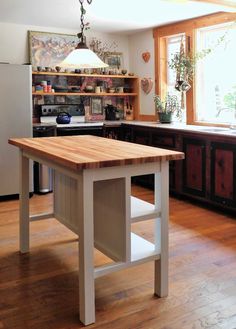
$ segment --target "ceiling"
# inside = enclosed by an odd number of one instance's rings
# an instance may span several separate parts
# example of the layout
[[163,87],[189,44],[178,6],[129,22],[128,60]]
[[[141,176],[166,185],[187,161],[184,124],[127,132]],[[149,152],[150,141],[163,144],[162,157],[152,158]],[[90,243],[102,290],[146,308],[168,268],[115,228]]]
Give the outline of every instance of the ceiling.
[[[88,6],[85,0],[84,5],[87,11],[85,20],[90,23],[91,29],[103,32],[131,34],[144,29],[150,28],[172,22],[204,15],[220,11],[230,11],[229,7],[207,3],[184,0],[97,0],[93,0],[91,5]],[[80,7],[79,0],[0,0],[0,22],[7,22],[19,24],[49,27],[53,27],[79,30],[80,20]]]

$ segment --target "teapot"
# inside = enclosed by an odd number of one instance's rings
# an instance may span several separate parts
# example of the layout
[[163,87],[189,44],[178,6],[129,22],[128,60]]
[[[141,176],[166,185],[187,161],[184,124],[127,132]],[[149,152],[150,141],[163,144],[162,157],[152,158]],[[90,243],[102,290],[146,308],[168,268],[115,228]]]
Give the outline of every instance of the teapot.
[[56,122],[59,124],[66,124],[70,123],[71,119],[71,115],[69,113],[65,112],[61,112],[57,115]]

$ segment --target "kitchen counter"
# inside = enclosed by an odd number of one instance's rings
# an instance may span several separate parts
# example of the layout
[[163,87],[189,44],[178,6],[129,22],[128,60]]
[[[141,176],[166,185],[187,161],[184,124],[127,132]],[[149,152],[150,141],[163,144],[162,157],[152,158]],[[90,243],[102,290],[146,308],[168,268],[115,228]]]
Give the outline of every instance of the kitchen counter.
[[[103,121],[95,122],[97,121],[85,122],[75,122],[68,124],[59,124],[53,123],[59,128],[67,128],[92,127],[90,126],[97,127],[103,127],[101,126],[110,127],[118,127],[124,125],[122,124],[133,126],[137,126],[153,128],[158,128],[170,130],[176,130],[184,132],[195,132],[201,134],[214,134],[214,135],[218,134],[222,136],[227,136],[236,137],[236,129],[233,129],[221,127],[204,126],[190,125],[178,123],[163,124],[152,121],[131,121],[121,120],[111,121],[105,120],[107,121]],[[40,126],[51,125],[50,123],[44,124],[46,123],[38,123],[33,126]]]
[[[80,320],[87,325],[95,322],[95,294],[94,279],[100,276],[150,261],[155,262],[154,289],[155,294],[161,297],[167,296],[168,292],[168,228],[169,206],[169,160],[179,160],[184,158],[184,153],[98,137],[86,136],[77,136],[11,139],[9,143],[20,148],[20,171],[21,175],[20,194],[20,249],[22,253],[29,252],[29,220],[39,220],[53,217],[59,221],[79,236],[79,294]],[[53,213],[30,216],[29,209],[29,158],[49,166],[54,170],[54,198]],[[155,204],[150,204],[131,196],[131,177],[155,173]],[[132,223],[151,219],[155,221],[154,238],[153,244],[142,237],[132,232]],[[94,246],[114,262],[94,268]]]
[[121,122],[132,126],[140,126],[152,128],[159,128],[169,130],[177,130],[183,132],[196,132],[200,134],[212,134],[216,135],[216,134],[234,137],[236,137],[236,129],[233,129],[221,127],[204,126],[190,125],[178,123],[164,124],[163,124],[155,122],[137,121],[123,121]]

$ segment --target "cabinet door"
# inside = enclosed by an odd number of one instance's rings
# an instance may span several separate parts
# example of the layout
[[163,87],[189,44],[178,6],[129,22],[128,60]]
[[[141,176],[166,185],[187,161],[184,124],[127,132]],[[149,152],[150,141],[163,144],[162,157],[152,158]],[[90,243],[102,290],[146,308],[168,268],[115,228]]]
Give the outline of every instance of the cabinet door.
[[103,137],[114,139],[121,140],[122,138],[122,128],[119,126],[114,127],[104,126],[103,129]]
[[176,147],[176,138],[175,134],[163,133],[157,133],[155,131],[152,135],[152,146],[163,148],[171,149],[175,149]]
[[236,184],[236,146],[234,145],[215,142],[211,144],[211,199],[216,202],[220,203],[224,205],[236,208],[236,196],[235,198],[236,190],[235,188]]
[[131,140],[135,143],[146,145],[150,145],[150,129],[147,129],[134,127],[133,130],[133,140]]
[[120,136],[121,140],[129,142],[132,142],[132,128],[128,125],[122,124],[121,127],[121,132]]
[[183,138],[183,151],[185,154],[185,159],[183,165],[183,192],[185,193],[202,197],[205,197],[206,191],[206,148],[205,141],[200,139],[195,139]]

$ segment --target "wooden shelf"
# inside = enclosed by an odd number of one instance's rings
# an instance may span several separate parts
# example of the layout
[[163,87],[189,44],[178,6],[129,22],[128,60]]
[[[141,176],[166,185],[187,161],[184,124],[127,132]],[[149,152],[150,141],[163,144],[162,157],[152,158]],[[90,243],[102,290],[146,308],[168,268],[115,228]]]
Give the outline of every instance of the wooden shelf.
[[60,96],[95,96],[99,97],[100,96],[108,96],[112,97],[117,96],[121,97],[130,96],[137,96],[137,93],[90,93],[82,92],[78,93],[72,92],[74,93],[68,92],[56,92],[52,93],[38,92],[33,92],[32,95],[39,95]]
[[137,234],[131,233],[131,262],[135,262],[140,261],[140,263],[145,262],[149,259],[156,259],[160,258],[160,250],[155,250],[155,246],[154,244],[139,236]]
[[122,79],[126,78],[130,79],[134,79],[138,78],[137,76],[121,75],[123,74],[117,75],[97,74],[82,74],[74,73],[56,72],[40,72],[36,71],[38,72],[32,72],[33,75],[40,75],[57,76],[74,76],[81,77],[102,78],[117,78]]
[[[87,80],[84,78],[90,78],[94,85],[98,81],[96,80],[106,81],[107,78],[114,79],[111,83],[113,87],[118,86],[123,86],[129,88],[125,91],[133,91],[131,92],[116,92],[112,93],[104,92],[100,93],[90,92],[85,92],[84,90],[80,92],[74,92],[70,89],[66,92],[39,92],[34,91],[32,95],[35,100],[37,96],[53,96],[50,98],[57,96],[63,96],[78,97],[78,96],[91,98],[94,97],[107,97],[111,98],[115,103],[117,98],[121,98],[124,102],[124,114],[130,115],[130,109],[132,109],[132,117],[135,121],[139,119],[140,105],[140,95],[139,97],[140,88],[139,86],[140,80],[138,76],[121,75],[99,74],[83,74],[64,72],[43,72],[33,71],[32,76],[33,84],[39,84],[41,80],[51,80],[52,86],[57,83],[53,80],[58,80],[58,77],[63,77],[67,80],[66,84],[71,87],[74,85],[81,85],[81,82]],[[34,101],[34,108],[33,110],[36,116],[37,114],[35,107],[37,102],[38,101]],[[81,79],[83,81],[76,80],[76,77]]]
[[155,208],[156,207],[152,204],[142,200],[135,197],[131,197],[131,222],[135,222],[153,219],[161,216],[161,213],[156,211]]
[[100,266],[96,266],[94,269],[94,277],[97,278],[107,274],[127,268],[149,261],[160,259],[160,250],[155,250],[155,246],[154,244],[139,236],[133,233],[131,233],[131,261],[125,262],[113,262],[105,264]]

